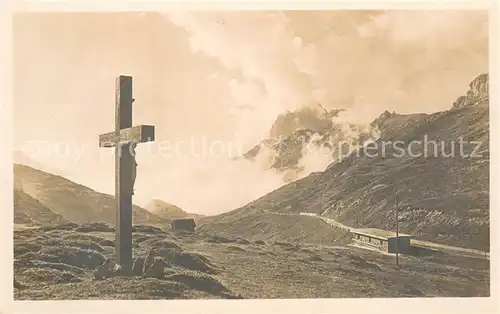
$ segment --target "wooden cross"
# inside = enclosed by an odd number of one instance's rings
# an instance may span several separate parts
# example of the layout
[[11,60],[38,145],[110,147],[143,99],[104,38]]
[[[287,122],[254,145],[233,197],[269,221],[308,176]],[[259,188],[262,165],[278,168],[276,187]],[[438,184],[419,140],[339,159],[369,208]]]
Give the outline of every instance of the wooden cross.
[[115,200],[116,204],[115,237],[115,245],[116,263],[124,268],[131,269],[132,265],[132,203],[133,187],[135,179],[135,149],[136,144],[145,142],[154,141],[155,131],[154,126],[148,125],[141,125],[132,127],[132,104],[134,100],[132,97],[132,77],[128,76],[120,76],[116,79],[115,92],[115,131],[108,133],[99,135],[99,147],[115,147]]

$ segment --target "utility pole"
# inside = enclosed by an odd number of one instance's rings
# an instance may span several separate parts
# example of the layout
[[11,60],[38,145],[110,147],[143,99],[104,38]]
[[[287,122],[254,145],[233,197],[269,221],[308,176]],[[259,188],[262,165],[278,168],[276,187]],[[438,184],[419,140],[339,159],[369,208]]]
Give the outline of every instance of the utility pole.
[[359,228],[359,200],[356,204],[356,228]]
[[369,201],[369,202],[366,208],[363,209],[361,213],[362,215],[362,220],[361,224],[364,226],[365,225],[364,220],[364,215],[366,210],[370,208],[371,208],[371,197]]
[[398,211],[399,213],[398,206],[399,208],[398,199],[398,192],[396,189],[396,204],[395,208],[396,218],[396,264],[399,268],[399,226]]

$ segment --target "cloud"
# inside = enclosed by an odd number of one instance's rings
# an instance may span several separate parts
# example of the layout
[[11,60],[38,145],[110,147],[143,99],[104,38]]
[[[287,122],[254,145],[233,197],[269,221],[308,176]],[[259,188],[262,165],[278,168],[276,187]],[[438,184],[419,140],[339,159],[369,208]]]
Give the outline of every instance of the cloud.
[[[273,152],[264,150],[255,161],[243,159],[234,160],[223,156],[218,157],[185,155],[180,158],[172,158],[164,161],[167,171],[162,171],[161,176],[152,181],[150,177],[138,174],[137,180],[148,183],[143,185],[148,187],[147,191],[141,191],[141,200],[144,205],[152,198],[159,198],[173,202],[188,212],[196,212],[206,214],[216,214],[228,211],[242,206],[283,185],[284,183],[282,175],[269,168]],[[144,166],[139,163],[140,168]]]
[[[329,140],[358,141],[363,133],[373,140],[378,136],[377,130],[370,129],[368,124],[385,110],[401,112],[432,112],[449,108],[453,100],[465,91],[470,80],[488,68],[488,44],[487,13],[479,11],[349,11],[313,12],[176,12],[164,14],[172,23],[185,30],[192,53],[198,57],[215,59],[232,74],[225,77],[221,74],[217,78],[227,80],[227,90],[232,100],[230,108],[235,140],[241,141],[248,148],[267,137],[272,124],[279,114],[318,103],[329,109],[348,108],[334,120],[338,133]],[[261,166],[268,155],[264,154],[259,163],[210,161],[194,172],[204,173],[211,183],[202,197],[204,204],[213,203],[217,210],[248,202],[283,184],[281,176]],[[310,144],[303,148],[303,156],[298,164],[302,167],[299,177],[304,177],[311,172],[322,171],[335,160],[335,152]],[[186,204],[194,202],[186,197]],[[184,170],[193,173],[193,168]]]
[[[268,123],[255,126],[261,133],[265,132],[279,113],[317,102],[329,108],[358,108],[358,112],[371,107],[380,113],[387,109],[401,112],[434,111],[449,107],[456,96],[460,95],[474,76],[488,69],[488,17],[485,11],[458,10],[429,10],[425,11],[340,11],[300,13],[286,12],[265,13],[261,12],[198,13],[176,12],[166,14],[169,20],[187,31],[192,51],[215,58],[227,68],[239,71],[239,77],[233,79],[240,88],[237,94],[233,91],[235,102],[253,106],[257,109],[253,114],[264,117],[259,119]],[[260,84],[259,90],[248,97],[247,89],[255,89],[254,84]],[[226,22],[222,24],[215,22],[222,19]]]
[[377,111],[391,110],[402,113],[431,112],[448,109],[456,98],[466,90],[469,82],[477,75],[488,70],[488,17],[485,11],[448,11],[431,10],[427,11],[387,11],[371,14],[349,30],[333,30],[315,41],[317,54],[315,59],[322,70],[314,76],[314,84],[326,92],[323,104],[328,107],[356,108],[358,112],[373,108]]
[[[186,30],[193,54],[202,54],[216,59],[227,69],[235,70],[237,74],[233,77],[228,79],[230,91],[234,99],[233,107],[246,106],[251,106],[253,110],[245,113],[246,120],[253,122],[250,127],[244,125],[240,126],[239,134],[248,138],[247,142],[253,142],[267,134],[272,123],[277,116],[287,110],[294,110],[306,104],[317,101],[312,84],[310,73],[315,71],[311,58],[314,54],[314,47],[303,43],[301,39],[294,35],[287,26],[287,22],[281,13],[239,13],[231,12],[222,14],[214,13],[171,12],[166,15],[170,21]],[[225,20],[223,24],[216,22],[220,20]]]
[[[296,11],[274,12],[168,12],[162,17],[154,13],[140,16],[134,13],[120,13],[80,15],[68,20],[66,15],[29,14],[17,20],[16,51],[16,122],[16,142],[39,138],[85,142],[89,150],[75,163],[76,150],[64,159],[47,158],[47,163],[63,167],[75,180],[109,193],[113,192],[113,151],[96,148],[95,139],[98,130],[107,130],[113,120],[113,110],[103,110],[102,104],[113,104],[113,79],[116,73],[129,73],[138,79],[133,91],[138,100],[134,123],[157,124],[158,139],[185,140],[192,136],[207,136],[211,141],[224,140],[242,145],[244,152],[267,137],[273,123],[279,114],[318,103],[329,109],[347,108],[336,123],[342,125],[343,137],[356,137],[362,127],[351,129],[348,124],[365,125],[385,110],[401,113],[432,112],[448,109],[457,96],[464,94],[470,82],[477,74],[488,71],[488,13],[477,11]],[[228,210],[259,197],[283,184],[282,176],[267,169],[270,152],[259,155],[257,162],[236,162],[229,158],[187,158],[183,155],[159,160],[146,154],[144,144],[139,149],[139,164],[137,196],[145,205],[153,196],[177,204],[191,212],[212,213]],[[300,161],[305,170],[301,175],[322,170],[331,160],[312,151]],[[93,91],[82,96],[77,93],[82,84]],[[93,121],[86,127],[73,128],[81,121]],[[68,41],[61,41],[61,29],[65,29]],[[60,118],[53,121],[54,111]]]

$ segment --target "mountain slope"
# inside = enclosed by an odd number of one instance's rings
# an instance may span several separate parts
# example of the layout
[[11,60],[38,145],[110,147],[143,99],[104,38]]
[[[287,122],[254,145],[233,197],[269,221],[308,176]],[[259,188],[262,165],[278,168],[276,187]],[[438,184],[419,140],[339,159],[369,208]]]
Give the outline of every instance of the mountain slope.
[[167,220],[179,218],[185,218],[189,217],[194,218],[201,217],[201,215],[188,213],[183,210],[177,206],[158,199],[153,199],[146,205],[145,209],[159,217]]
[[[103,222],[114,224],[115,218],[115,201],[113,196],[97,192],[89,188],[71,181],[60,176],[55,175],[23,165],[14,164],[14,173],[15,185],[44,206],[68,220],[75,223],[98,222]],[[166,221],[160,218],[144,209],[134,205],[133,208],[133,224],[165,225]]]
[[55,213],[27,194],[20,190],[14,190],[14,224],[35,225],[60,224],[68,222],[60,215]]
[[[385,112],[371,124],[380,130],[380,137],[370,150],[358,150],[338,162],[333,162],[323,173],[316,173],[287,185],[237,210],[211,218],[210,223],[217,229],[216,221],[231,217],[238,219],[272,208],[274,212],[294,213],[307,212],[320,214],[337,220],[348,225],[395,229],[395,218],[396,190],[398,190],[399,218],[401,231],[429,241],[489,250],[489,108],[486,83],[487,75],[481,75],[471,83],[467,102],[460,105],[454,104],[452,109],[428,115],[424,114],[398,115]],[[455,156],[447,156],[454,144]],[[437,149],[434,155],[434,146],[430,141],[436,141]],[[406,153],[401,156],[401,149]]]

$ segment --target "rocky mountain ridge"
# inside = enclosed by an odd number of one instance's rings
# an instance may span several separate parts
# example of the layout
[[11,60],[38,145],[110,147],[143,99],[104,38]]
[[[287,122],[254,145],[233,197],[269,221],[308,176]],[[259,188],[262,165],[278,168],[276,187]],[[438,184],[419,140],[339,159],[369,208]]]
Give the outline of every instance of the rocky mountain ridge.
[[373,144],[376,154],[363,148],[352,152],[348,157],[330,164],[324,172],[313,173],[307,177],[290,183],[236,210],[210,218],[215,229],[225,229],[227,225],[216,225],[218,221],[236,221],[250,215],[265,211],[293,213],[308,212],[332,218],[351,226],[375,227],[391,230],[395,228],[395,208],[397,200],[400,211],[399,216],[401,231],[429,241],[459,246],[489,250],[489,128],[488,75],[484,74],[475,78],[471,83],[467,102],[455,102],[449,110],[432,114],[415,114],[403,115],[386,111],[371,124],[379,130],[380,136]]
[[328,163],[346,155],[353,149],[377,138],[378,130],[372,126],[338,121],[339,115],[345,110],[339,109],[329,111],[318,105],[321,110],[307,107],[294,112],[288,112],[278,117],[270,130],[270,137],[264,140],[245,153],[242,157],[249,160],[255,160],[258,155],[262,153],[268,154],[268,168],[283,174],[284,182],[290,182],[296,180],[305,172],[309,170],[304,163],[309,154],[325,154],[320,157]]

